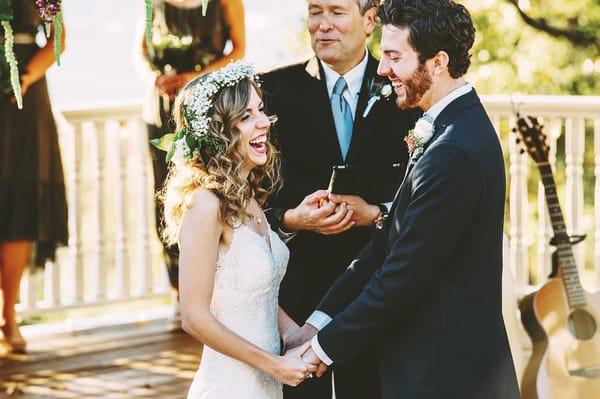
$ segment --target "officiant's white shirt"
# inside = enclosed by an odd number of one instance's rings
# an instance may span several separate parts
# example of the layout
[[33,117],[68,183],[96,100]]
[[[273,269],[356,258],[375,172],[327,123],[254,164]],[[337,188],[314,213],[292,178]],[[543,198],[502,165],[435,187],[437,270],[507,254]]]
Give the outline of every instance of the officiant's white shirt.
[[[452,91],[445,96],[428,109],[425,113],[431,117],[434,121],[445,108],[454,100],[474,90],[471,84],[468,83]],[[315,310],[305,322],[315,327],[319,331],[332,321],[332,317],[323,312]],[[311,343],[312,348],[316,355],[328,366],[332,364],[333,362],[320,345],[318,341],[318,337],[315,335],[312,340]]]
[[365,53],[363,59],[358,64],[343,75],[341,75],[332,69],[322,61],[319,60],[323,68],[328,94],[330,101],[334,87],[339,77],[343,77],[346,81],[347,85],[347,89],[342,94],[350,106],[354,120],[360,92],[367,66],[368,60],[368,52],[365,48]]

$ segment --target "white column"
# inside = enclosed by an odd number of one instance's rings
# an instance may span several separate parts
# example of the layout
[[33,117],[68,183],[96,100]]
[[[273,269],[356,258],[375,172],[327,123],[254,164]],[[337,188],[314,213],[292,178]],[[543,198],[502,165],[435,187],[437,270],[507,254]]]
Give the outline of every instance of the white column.
[[594,208],[594,222],[595,230],[594,237],[595,241],[594,250],[594,268],[597,276],[600,278],[600,116],[594,120],[594,157],[595,167],[594,171],[595,175]]
[[82,213],[83,205],[81,201],[82,167],[81,169],[82,157],[82,136],[83,134],[82,123],[78,122],[73,125],[73,142],[72,153],[69,177],[70,177],[69,192],[69,222],[70,226],[69,237],[69,246],[71,250],[72,284],[73,296],[70,300],[75,303],[83,302],[83,280],[84,269],[83,254],[82,231]]
[[120,122],[119,127],[116,131],[117,148],[119,161],[117,175],[118,177],[115,186],[115,223],[116,227],[115,242],[115,263],[116,285],[116,293],[118,298],[130,297],[130,272],[127,233],[129,207],[136,204],[129,204],[127,200],[128,136],[126,127],[124,122]]
[[28,311],[37,308],[37,290],[35,277],[35,273],[32,273],[30,268],[28,266],[24,271],[20,284],[19,305],[19,312]]
[[[152,293],[154,281],[153,277],[151,257],[150,238],[150,221],[148,215],[150,204],[154,199],[155,194],[152,188],[152,184],[148,185],[149,181],[149,156],[147,135],[136,134],[136,152],[139,156],[137,164],[139,171],[136,175],[136,191],[138,195],[139,206],[137,210],[137,217],[139,221],[139,260],[138,269],[140,273],[139,277],[140,285],[139,289],[141,295]],[[144,127],[140,119],[133,119],[129,124],[131,131],[136,132],[143,131]]]
[[106,156],[105,143],[106,135],[105,122],[95,122],[95,147],[96,165],[94,177],[94,191],[96,211],[95,215],[96,237],[96,241],[93,250],[92,283],[92,295],[95,300],[102,300],[106,298],[107,290],[107,277],[108,259],[107,236],[106,225],[107,221],[106,214],[105,192],[106,180]]
[[48,305],[46,306],[56,307],[60,306],[61,302],[61,298],[60,281],[61,277],[60,270],[60,266],[57,261],[51,262],[49,261],[45,263],[44,272],[44,302]]
[[[529,284],[529,278],[527,246],[525,238],[525,223],[528,213],[528,203],[526,182],[528,154],[521,154],[522,145],[516,143],[516,137],[513,136],[509,141],[510,155],[510,165],[509,169],[510,183],[510,227],[509,231],[510,237],[510,263],[514,271],[515,278],[518,285],[518,290],[522,289]],[[514,118],[510,118],[509,125],[512,129],[516,124]]]
[[[583,209],[584,203],[583,180],[583,163],[585,140],[585,123],[584,118],[578,117],[570,117],[565,120],[566,136],[566,202],[565,206],[567,227],[569,234],[583,234]],[[581,271],[585,268],[584,247],[583,243],[572,247],[579,270]]]

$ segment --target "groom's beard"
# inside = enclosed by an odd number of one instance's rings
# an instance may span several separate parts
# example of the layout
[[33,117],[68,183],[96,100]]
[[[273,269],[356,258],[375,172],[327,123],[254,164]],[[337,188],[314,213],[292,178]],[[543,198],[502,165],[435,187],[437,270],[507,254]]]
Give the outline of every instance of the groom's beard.
[[432,79],[427,70],[425,63],[421,63],[409,78],[403,81],[405,92],[405,100],[401,103],[397,104],[402,110],[407,109],[416,108],[419,104],[424,95],[430,88],[432,84]]

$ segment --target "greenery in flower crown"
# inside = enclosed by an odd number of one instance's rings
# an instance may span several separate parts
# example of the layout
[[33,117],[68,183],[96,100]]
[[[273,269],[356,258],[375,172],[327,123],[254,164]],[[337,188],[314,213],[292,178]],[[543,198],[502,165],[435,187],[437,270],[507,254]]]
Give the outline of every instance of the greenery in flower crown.
[[225,151],[225,146],[220,140],[209,132],[209,127],[212,120],[208,114],[213,105],[215,97],[223,88],[233,86],[240,81],[246,78],[257,81],[256,71],[253,64],[241,61],[231,63],[225,67],[204,76],[202,81],[191,88],[191,92],[188,96],[189,104],[182,104],[185,125],[177,132],[168,134],[158,139],[151,140],[151,143],[160,149],[167,152],[166,161],[181,164],[185,158],[190,159],[197,157],[206,165],[208,160],[206,157],[211,155],[210,153],[221,153]]

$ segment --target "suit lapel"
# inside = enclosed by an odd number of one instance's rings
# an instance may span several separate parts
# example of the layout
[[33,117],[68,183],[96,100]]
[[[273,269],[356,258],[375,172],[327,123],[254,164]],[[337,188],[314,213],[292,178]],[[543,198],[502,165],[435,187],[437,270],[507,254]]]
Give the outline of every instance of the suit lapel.
[[[305,68],[307,80],[305,87],[305,93],[303,98],[306,98],[306,104],[311,110],[306,114],[310,115],[313,122],[312,132],[319,134],[315,141],[324,147],[325,152],[330,155],[334,164],[342,164],[343,160],[331,109],[331,106],[326,84],[325,76],[321,64],[315,55],[307,63]],[[302,109],[297,112],[304,112]]]
[[[425,151],[438,139],[445,130],[454,115],[463,109],[473,106],[480,102],[479,98],[474,89],[472,91],[459,97],[453,101],[445,108],[442,111],[437,117],[434,122],[434,134],[429,142],[426,144]],[[392,207],[390,214],[392,214],[396,207],[397,203],[397,198],[414,166],[418,160],[411,157],[404,178],[395,195]]]

